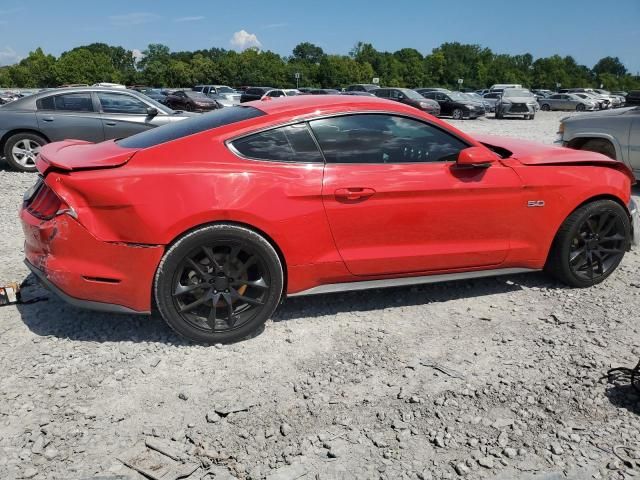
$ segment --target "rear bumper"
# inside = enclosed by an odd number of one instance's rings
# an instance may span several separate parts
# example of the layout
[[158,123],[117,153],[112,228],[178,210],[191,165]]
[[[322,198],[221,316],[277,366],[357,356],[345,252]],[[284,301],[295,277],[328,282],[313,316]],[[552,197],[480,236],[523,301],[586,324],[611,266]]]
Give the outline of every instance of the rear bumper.
[[104,311],[134,313],[149,313],[151,309],[152,285],[155,271],[164,251],[164,246],[146,246],[100,241],[93,236],[77,221],[68,215],[59,215],[48,221],[39,220],[23,209],[20,214],[25,238],[24,248],[27,265],[45,286],[73,305]]

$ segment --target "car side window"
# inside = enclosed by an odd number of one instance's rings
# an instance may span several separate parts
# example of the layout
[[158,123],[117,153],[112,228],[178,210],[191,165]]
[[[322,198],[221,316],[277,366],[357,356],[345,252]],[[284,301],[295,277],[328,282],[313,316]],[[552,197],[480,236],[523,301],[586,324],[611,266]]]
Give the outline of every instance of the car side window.
[[447,97],[442,93],[438,93],[440,92],[436,93],[436,100],[441,101],[446,101],[447,99]]
[[145,114],[146,116],[148,106],[140,100],[130,95],[114,93],[98,92],[97,95],[104,113],[136,114]]
[[375,96],[382,98],[389,98],[390,94],[390,91],[386,89],[379,89],[373,92]]
[[37,106],[38,110],[50,110],[76,112],[93,112],[94,110],[91,95],[88,91],[81,93],[72,93],[53,96],[43,98],[37,101]]
[[247,136],[234,141],[230,144],[242,155],[253,159],[286,162],[323,163],[322,155],[318,149],[306,125],[302,123],[273,129]]
[[460,151],[468,146],[465,142],[437,127],[410,118],[384,114],[359,114],[311,121],[310,125],[315,135],[328,163],[367,163],[376,164],[383,163],[432,162],[455,161]]

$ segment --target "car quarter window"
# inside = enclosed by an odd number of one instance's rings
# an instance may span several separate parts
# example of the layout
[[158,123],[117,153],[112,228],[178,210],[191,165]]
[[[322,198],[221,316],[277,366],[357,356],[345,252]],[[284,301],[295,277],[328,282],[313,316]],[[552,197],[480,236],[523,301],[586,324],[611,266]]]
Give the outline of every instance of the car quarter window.
[[124,94],[115,93],[99,92],[98,96],[102,109],[104,113],[140,114],[146,114],[147,112],[148,105],[136,98],[132,96]]
[[230,144],[242,155],[249,158],[261,160],[288,162],[321,163],[323,159],[305,123],[281,127],[250,135],[236,140]]
[[437,127],[410,118],[384,114],[358,114],[310,121],[310,125],[315,135],[328,163],[375,163],[439,162],[456,160],[459,152],[468,146],[465,142]]
[[93,112],[94,110],[91,95],[88,91],[84,93],[71,93],[47,97],[37,100],[37,106],[38,110],[50,110],[76,112]]

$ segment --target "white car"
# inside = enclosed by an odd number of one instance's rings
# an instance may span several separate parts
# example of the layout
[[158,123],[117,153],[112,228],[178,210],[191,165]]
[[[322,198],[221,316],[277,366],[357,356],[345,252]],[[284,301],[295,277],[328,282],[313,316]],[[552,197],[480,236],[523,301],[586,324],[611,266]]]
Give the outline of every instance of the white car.
[[295,96],[303,94],[299,90],[295,89],[275,89],[267,91],[262,98],[268,97],[275,98],[280,97]]
[[118,89],[124,89],[128,88],[124,85],[115,83],[105,82],[99,82],[101,83],[96,83],[92,85],[95,87],[100,87]]

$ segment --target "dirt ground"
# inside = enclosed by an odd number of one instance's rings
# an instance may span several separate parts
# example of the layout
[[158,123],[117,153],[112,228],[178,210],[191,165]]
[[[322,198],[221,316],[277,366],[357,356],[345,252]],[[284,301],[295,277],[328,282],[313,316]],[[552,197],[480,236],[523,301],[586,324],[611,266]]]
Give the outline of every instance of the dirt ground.
[[[617,272],[603,284],[586,290],[571,290],[540,273],[422,286],[288,299],[257,337],[223,348],[195,346],[175,336],[160,318],[110,315],[73,309],[29,281],[23,297],[48,296],[46,301],[0,309],[0,479],[143,479],[119,460],[136,444],[159,442],[173,449],[176,458],[199,467],[188,479],[424,479],[624,479],[640,475],[640,401],[627,385],[609,385],[600,379],[611,366],[634,366],[640,355],[640,253],[629,252]],[[22,234],[16,213],[23,193],[35,180],[33,175],[0,170],[0,283],[25,280],[28,272],[22,263]],[[455,122],[464,131],[508,135],[552,143],[561,113],[540,112],[534,121],[481,119]]]

